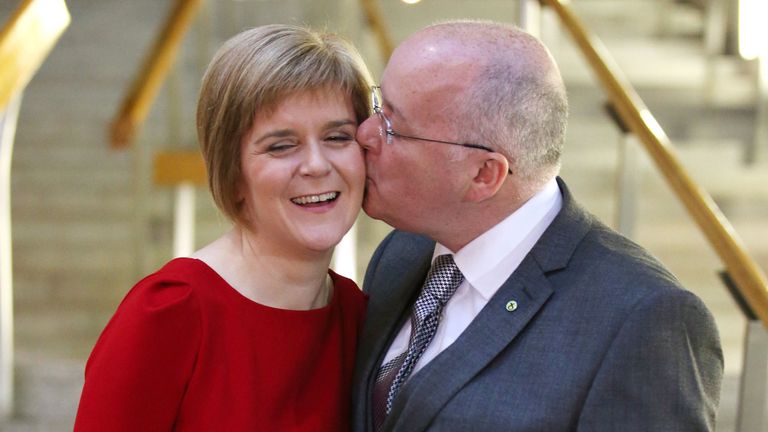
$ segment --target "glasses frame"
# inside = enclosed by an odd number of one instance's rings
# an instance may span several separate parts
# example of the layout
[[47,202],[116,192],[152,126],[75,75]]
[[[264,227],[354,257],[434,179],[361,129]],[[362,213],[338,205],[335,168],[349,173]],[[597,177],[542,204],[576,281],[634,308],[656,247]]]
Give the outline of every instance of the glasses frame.
[[[495,153],[496,151],[487,146],[478,144],[457,142],[412,136],[399,133],[393,130],[391,121],[384,113],[382,107],[382,97],[380,96],[381,86],[371,86],[371,105],[374,114],[378,115],[384,127],[379,129],[382,136],[386,135],[387,144],[391,144],[394,137],[406,139],[451,145],[474,149],[478,149],[488,152]],[[510,167],[507,174],[513,175],[513,173]]]

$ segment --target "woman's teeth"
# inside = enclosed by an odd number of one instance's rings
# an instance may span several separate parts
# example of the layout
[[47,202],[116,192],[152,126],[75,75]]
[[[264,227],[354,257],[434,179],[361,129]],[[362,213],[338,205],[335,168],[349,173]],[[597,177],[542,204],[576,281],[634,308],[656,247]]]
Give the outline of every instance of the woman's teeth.
[[339,192],[330,192],[317,195],[309,195],[290,199],[291,201],[297,204],[302,205],[331,201],[337,198]]

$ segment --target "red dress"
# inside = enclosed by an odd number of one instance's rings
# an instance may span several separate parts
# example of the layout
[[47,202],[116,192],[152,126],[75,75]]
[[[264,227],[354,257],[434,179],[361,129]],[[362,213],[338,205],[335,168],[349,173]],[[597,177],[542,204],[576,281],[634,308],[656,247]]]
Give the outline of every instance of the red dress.
[[354,356],[365,309],[365,297],[352,281],[330,272],[334,283],[333,298],[326,307],[305,311],[276,309],[253,302],[240,294],[203,262],[195,259],[179,258],[170,262],[157,272],[140,281],[126,296],[97,342],[86,365],[85,382],[75,423],[75,431],[324,431],[335,432],[349,430],[348,421]]

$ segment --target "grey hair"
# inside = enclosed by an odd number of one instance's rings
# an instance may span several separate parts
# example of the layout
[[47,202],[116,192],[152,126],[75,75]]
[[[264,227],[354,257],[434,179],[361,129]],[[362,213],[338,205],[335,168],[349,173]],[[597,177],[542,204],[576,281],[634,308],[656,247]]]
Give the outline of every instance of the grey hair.
[[514,26],[487,21],[470,21],[464,20],[438,23],[426,29],[454,35],[467,45],[477,49],[480,54],[480,70],[461,96],[462,103],[458,105],[461,123],[473,126],[463,131],[466,140],[486,144],[511,157],[510,163],[514,174],[533,181],[546,179],[558,171],[565,137],[568,114],[568,105],[566,91],[558,68],[548,51],[538,39]]

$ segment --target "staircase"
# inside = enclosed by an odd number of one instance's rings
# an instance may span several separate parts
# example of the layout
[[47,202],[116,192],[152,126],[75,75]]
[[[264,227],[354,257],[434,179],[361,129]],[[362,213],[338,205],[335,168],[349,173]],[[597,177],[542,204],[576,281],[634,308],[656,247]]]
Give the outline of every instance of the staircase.
[[[68,2],[73,22],[25,93],[19,120],[13,164],[13,208],[17,368],[17,416],[0,427],[0,431],[71,431],[82,383],[83,365],[93,344],[124,294],[140,276],[134,250],[134,217],[133,152],[108,149],[107,127],[171,3],[153,0],[81,0]],[[701,11],[686,4],[672,2],[663,37],[659,35],[658,3],[641,0],[580,0],[574,6],[595,33],[601,37],[676,145],[686,168],[711,192],[764,269],[768,267],[768,162],[746,167],[740,162],[743,143],[752,137],[753,112],[750,70],[738,61],[722,58],[717,65],[718,81],[710,104],[702,91],[705,68],[700,39]],[[640,158],[637,240],[657,255],[715,312],[726,355],[726,376],[718,431],[733,431],[737,385],[741,364],[744,320],[713,272],[721,266],[646,159]],[[610,224],[614,214],[614,173],[620,134],[603,113],[603,97],[567,37],[549,29],[543,35],[566,77],[572,110],[563,173],[577,199]],[[344,26],[350,34],[361,34],[361,47],[378,77],[378,54],[368,37],[351,21],[360,17],[346,9],[357,2],[344,0],[307,2],[297,0],[232,2],[216,0],[210,24],[214,34],[232,33],[228,29],[273,22],[318,22],[345,14]],[[441,16],[499,18],[501,9],[513,20],[516,8],[508,2],[476,0],[474,12],[461,1],[424,2],[422,9],[411,9],[396,2],[380,2],[397,40]],[[154,190],[148,204],[146,272],[170,258],[171,190]],[[158,147],[168,145],[168,95],[162,93],[139,138],[144,145]],[[182,58],[181,82],[186,105],[184,118],[189,119],[196,85],[197,47],[194,34],[188,36]],[[206,190],[198,192],[198,244],[202,244],[218,235],[227,225],[212,208]],[[387,228],[363,217],[361,221],[361,266]],[[178,145],[194,145],[193,127],[190,122]],[[5,21],[17,2],[0,3],[0,21]],[[225,23],[221,15],[234,12],[238,19]]]

